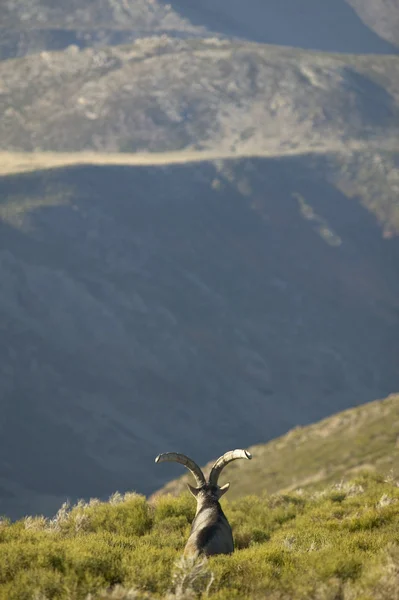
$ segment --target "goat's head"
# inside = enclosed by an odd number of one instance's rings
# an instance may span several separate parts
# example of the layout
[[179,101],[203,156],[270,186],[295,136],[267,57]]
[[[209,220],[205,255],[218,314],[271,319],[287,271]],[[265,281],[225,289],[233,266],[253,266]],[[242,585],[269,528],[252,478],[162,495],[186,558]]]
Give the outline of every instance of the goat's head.
[[158,455],[155,460],[156,463],[167,461],[173,461],[184,465],[192,474],[196,481],[197,487],[187,484],[188,489],[197,500],[206,498],[211,498],[217,501],[228,491],[231,483],[227,483],[222,486],[218,486],[218,480],[221,473],[225,466],[231,462],[238,459],[251,459],[252,455],[246,450],[237,449],[232,451],[227,452],[216,461],[211,469],[208,481],[206,479],[201,469],[194,461],[183,454],[171,452]]

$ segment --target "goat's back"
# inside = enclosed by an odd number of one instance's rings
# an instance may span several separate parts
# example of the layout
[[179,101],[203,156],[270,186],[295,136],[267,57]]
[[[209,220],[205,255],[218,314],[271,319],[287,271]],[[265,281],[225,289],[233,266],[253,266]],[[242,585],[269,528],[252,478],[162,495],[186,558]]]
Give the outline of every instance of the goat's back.
[[210,506],[206,506],[199,510],[193,522],[190,535],[185,548],[185,555],[196,555],[203,554],[207,555],[224,554],[231,554],[234,550],[234,546],[232,532],[231,528],[223,512],[219,503]]

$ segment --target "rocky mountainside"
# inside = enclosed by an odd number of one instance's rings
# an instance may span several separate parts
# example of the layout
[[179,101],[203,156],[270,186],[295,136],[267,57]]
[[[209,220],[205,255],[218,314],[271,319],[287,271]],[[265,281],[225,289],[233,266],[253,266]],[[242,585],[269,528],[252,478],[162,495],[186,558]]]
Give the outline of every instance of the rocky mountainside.
[[139,38],[166,34],[178,37],[189,37],[204,36],[206,32],[205,28],[195,26],[172,10],[171,6],[155,0],[97,0],[93,2],[86,0],[73,0],[67,3],[41,0],[34,0],[27,2],[23,0],[9,0],[2,10],[0,53],[0,58],[11,58],[48,50],[61,50],[75,44],[80,48],[130,43]]
[[178,13],[194,24],[204,26],[211,31],[259,42],[333,52],[374,53],[386,53],[397,52],[399,37],[397,25],[399,17],[399,0],[333,0],[321,2],[317,0],[302,0],[300,6],[296,0],[251,0],[244,3],[239,0],[171,0],[170,5]]
[[350,4],[364,23],[373,30],[381,37],[399,46],[399,0],[349,0]]
[[252,153],[270,149],[275,153],[294,147],[304,151],[321,146],[328,149],[347,144],[352,140],[376,144],[382,147],[396,145],[399,138],[399,57],[385,56],[377,57],[328,55],[261,45],[208,39],[183,41],[170,38],[151,38],[128,46],[80,51],[76,48],[64,52],[42,53],[22,59],[0,62],[1,97],[0,105],[5,117],[0,121],[0,148],[4,150],[107,151],[166,151],[190,148]]
[[261,2],[224,1],[179,2],[115,0],[81,1],[7,0],[2,8],[0,56],[0,153],[0,513],[51,512],[67,497],[107,496],[117,489],[151,493],[167,481],[169,471],[154,467],[154,455],[171,448],[184,451],[203,463],[230,447],[261,443],[294,427],[399,390],[399,287],[399,61],[394,30],[396,0],[373,3],[315,2]]
[[72,43],[80,47],[128,43],[142,37],[165,34],[180,38],[214,35],[225,37],[236,37],[250,41],[334,52],[367,53],[397,53],[398,39],[399,0],[329,0],[322,3],[317,0],[303,0],[299,11],[296,0],[248,0],[244,3],[239,0],[102,0],[72,0],[67,3],[56,0],[7,0],[2,8],[0,57],[7,58],[24,55],[43,50],[63,49]]
[[310,156],[235,159],[154,167],[76,167],[1,177],[0,274],[2,285],[0,300],[0,394],[2,402],[0,448],[0,511],[12,514],[54,510],[67,497],[107,496],[116,489],[151,493],[169,478],[171,473],[152,464],[159,451],[182,450],[203,463],[230,447],[259,443],[335,411],[385,395],[398,387],[399,245],[395,236],[384,239],[374,216],[355,198],[350,199],[340,191],[326,157]]
[[[229,492],[230,499],[247,495],[267,493],[282,493],[304,488],[321,489],[328,484],[351,479],[361,471],[375,471],[380,475],[392,480],[397,476],[399,465],[399,395],[395,394],[383,400],[376,401],[336,414],[317,423],[304,427],[297,427],[285,435],[266,444],[253,446],[249,448],[253,456],[252,462],[243,464],[240,460],[231,464],[223,474],[223,480],[232,482]],[[190,482],[190,475],[186,474],[178,479],[170,482],[153,496],[168,494],[177,495],[186,489],[186,482]],[[212,467],[213,461],[204,468],[205,473]]]

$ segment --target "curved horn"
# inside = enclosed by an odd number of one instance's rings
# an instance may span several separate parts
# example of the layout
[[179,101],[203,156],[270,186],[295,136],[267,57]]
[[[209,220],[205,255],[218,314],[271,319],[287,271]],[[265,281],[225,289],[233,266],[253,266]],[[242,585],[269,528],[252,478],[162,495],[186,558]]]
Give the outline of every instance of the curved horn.
[[155,460],[156,463],[167,461],[174,461],[179,463],[183,465],[190,470],[192,474],[195,478],[198,486],[200,487],[206,483],[206,481],[201,469],[194,461],[183,454],[172,452],[164,453],[157,456]]
[[217,485],[218,479],[222,470],[223,470],[226,465],[232,461],[239,459],[252,459],[252,455],[246,450],[237,449],[227,452],[216,461],[211,470],[209,477],[209,483],[212,485]]

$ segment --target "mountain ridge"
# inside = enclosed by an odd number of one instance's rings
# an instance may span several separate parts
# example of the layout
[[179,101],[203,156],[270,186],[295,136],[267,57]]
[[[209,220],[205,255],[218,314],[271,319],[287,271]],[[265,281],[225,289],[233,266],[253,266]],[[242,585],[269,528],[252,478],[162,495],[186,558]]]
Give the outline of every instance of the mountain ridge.
[[178,38],[215,36],[224,38],[231,37],[249,41],[307,48],[323,51],[396,54],[399,41],[397,31],[399,6],[396,0],[368,0],[361,2],[357,0],[328,2],[323,5],[314,0],[307,0],[302,3],[300,12],[293,0],[286,0],[283,7],[280,1],[271,0],[266,4],[257,0],[247,0],[244,11],[241,3],[233,0],[202,0],[198,2],[175,0],[168,2],[161,0],[100,0],[94,4],[87,1],[72,2],[68,4],[68,9],[60,2],[49,3],[44,0],[10,1],[3,10],[0,57],[7,58],[48,50],[61,49],[73,44],[81,48],[129,43],[141,37],[166,34]]
[[[231,482],[230,496],[235,499],[243,496],[292,492],[298,489],[320,489],[333,482],[344,481],[352,478],[360,471],[368,471],[375,472],[382,476],[390,476],[394,481],[399,471],[399,394],[392,394],[386,398],[375,401],[337,413],[318,422],[304,427],[296,427],[284,435],[265,444],[250,446],[248,450],[254,458],[250,465],[238,461],[230,465],[223,474],[223,481],[227,480]],[[184,474],[179,479],[171,481],[151,496],[151,500],[166,494],[178,495],[186,489],[186,483],[191,481],[189,474]],[[203,469],[206,474],[214,464],[212,460]]]
[[[374,141],[399,138],[399,56],[372,56],[336,55],[223,40],[177,40],[165,37],[140,40],[132,45],[48,53],[1,62],[2,93],[1,101],[5,116],[0,125],[1,149],[9,151],[109,151],[113,152],[172,151],[186,149],[248,152],[259,151],[272,143],[279,148],[351,142],[351,140]],[[262,125],[254,128],[254,121]]]

